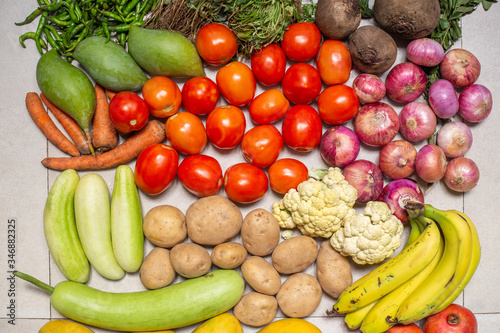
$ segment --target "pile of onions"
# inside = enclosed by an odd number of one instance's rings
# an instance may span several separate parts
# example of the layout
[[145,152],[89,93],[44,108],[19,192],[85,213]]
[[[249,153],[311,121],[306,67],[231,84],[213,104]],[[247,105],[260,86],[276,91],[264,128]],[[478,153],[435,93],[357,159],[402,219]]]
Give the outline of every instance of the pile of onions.
[[440,43],[430,38],[420,38],[411,41],[407,46],[406,50],[406,54],[409,60],[415,64],[420,66],[431,67],[438,66],[436,65],[440,64],[444,57],[444,49]]
[[356,93],[361,104],[365,104],[377,102],[381,100],[385,96],[386,92],[386,88],[384,82],[377,76],[373,74],[363,73],[355,78],[353,82],[353,88]]
[[407,141],[403,140],[395,140],[383,146],[379,153],[379,158],[378,165],[383,174],[389,178],[394,179],[399,179],[409,177],[415,170],[415,162],[417,151],[413,145]]
[[453,85],[450,81],[443,79],[439,79],[430,85],[428,95],[430,105],[433,110],[438,117],[444,119],[449,119],[457,113],[459,109],[459,103],[458,94]]
[[415,201],[424,203],[424,194],[414,179],[405,178],[403,179],[393,180],[384,187],[378,200],[386,203],[396,217],[404,223],[408,223],[408,213],[405,208],[406,203],[409,201]]
[[444,177],[446,169],[447,163],[447,159],[445,154],[443,150],[438,146],[434,144],[427,144],[419,149],[416,157],[415,164],[415,169],[418,176],[425,181],[429,183],[433,183],[439,181]]
[[472,84],[464,89],[460,94],[458,102],[459,102],[459,115],[465,120],[472,123],[479,123],[488,117],[492,109],[492,95],[489,89],[482,85],[478,84]]
[[474,188],[477,184],[479,180],[480,176],[479,169],[476,163],[472,160],[468,158],[464,157],[459,157],[451,160],[447,165],[445,174],[443,178],[444,182],[451,190],[459,192],[465,192],[469,191]]
[[393,67],[388,74],[385,82],[387,94],[388,94],[390,98],[399,103],[408,103],[413,101],[420,97],[424,91],[428,80],[426,75],[422,68],[411,62],[404,62]]
[[468,152],[471,147],[473,142],[473,138],[471,130],[466,124],[460,121],[451,121],[442,126],[440,130],[438,131],[437,144],[444,152],[448,158],[455,158],[463,155]]
[[415,101],[407,104],[402,108],[399,114],[400,126],[400,131],[403,137],[412,142],[417,142],[429,139],[436,129],[437,123],[437,118],[431,107],[424,103]]
[[348,183],[356,189],[358,194],[357,203],[365,203],[376,200],[380,195],[384,186],[384,180],[382,172],[375,163],[367,160],[359,159],[346,166],[343,170],[343,175]]
[[471,52],[464,49],[450,49],[445,55],[440,65],[440,69],[441,77],[451,82],[456,87],[464,88],[474,83],[478,79],[481,70],[481,66],[479,61]]
[[354,121],[354,130],[360,141],[368,145],[380,147],[385,145],[394,139],[398,132],[400,127],[399,118],[397,113],[392,106],[382,102],[377,102],[364,105],[359,111]]
[[357,157],[360,150],[360,142],[353,130],[344,126],[335,126],[326,130],[323,134],[320,143],[320,153],[325,162],[332,166],[343,167],[354,161]]

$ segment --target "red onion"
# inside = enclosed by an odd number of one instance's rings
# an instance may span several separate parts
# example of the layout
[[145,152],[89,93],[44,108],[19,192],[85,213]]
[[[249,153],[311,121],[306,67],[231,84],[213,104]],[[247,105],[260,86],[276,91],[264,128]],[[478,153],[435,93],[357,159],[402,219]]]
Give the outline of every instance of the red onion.
[[428,94],[430,106],[438,117],[443,119],[447,119],[453,116],[457,113],[459,108],[458,95],[454,87],[450,81],[443,79],[439,79],[430,85]]
[[404,207],[408,201],[415,201],[424,203],[424,194],[414,179],[405,178],[403,179],[393,180],[384,187],[381,194],[378,199],[378,201],[383,201],[389,206],[394,215],[400,219],[404,223],[408,223],[408,213]]
[[356,160],[343,169],[343,175],[348,183],[356,189],[358,194],[357,203],[365,203],[369,201],[373,201],[377,199],[382,191],[384,184],[384,180],[382,172],[376,164],[367,160]]
[[452,121],[442,126],[440,130],[438,131],[437,144],[444,152],[447,157],[452,158],[462,156],[469,150],[472,145],[473,140],[472,133],[469,127],[464,123],[460,121]]
[[447,164],[447,159],[445,154],[443,150],[438,146],[434,144],[428,144],[419,149],[417,154],[415,162],[415,166],[416,172],[420,178],[429,183],[433,183],[441,180],[444,176]]
[[357,95],[360,103],[365,104],[377,102],[381,100],[385,96],[386,92],[386,88],[384,82],[378,76],[371,74],[366,73],[362,73],[355,78],[353,82],[353,88]]
[[392,179],[408,178],[415,170],[415,160],[417,153],[416,149],[410,142],[403,140],[395,140],[382,147],[379,153],[379,157],[378,166],[384,175]]
[[478,123],[482,121],[489,116],[492,109],[492,95],[489,89],[482,85],[478,84],[472,84],[464,89],[460,94],[459,99],[459,113],[463,119],[469,122],[474,123]]
[[354,131],[344,126],[335,126],[326,130],[323,134],[320,143],[320,153],[325,162],[333,166],[343,167],[349,164],[355,160],[360,150],[360,142]]
[[411,41],[407,46],[406,50],[406,54],[409,60],[415,64],[421,66],[431,67],[436,66],[443,60],[444,56],[444,49],[440,43],[430,38],[420,38]]
[[479,168],[476,163],[472,160],[468,158],[464,157],[458,157],[453,159],[448,163],[445,174],[443,179],[445,183],[451,190],[459,192],[466,192],[470,190],[476,186],[479,180],[480,176]]
[[400,131],[403,137],[412,142],[417,142],[425,140],[431,137],[435,130],[437,125],[437,121],[436,116],[431,107],[424,103],[420,102],[410,102],[403,107],[399,113],[400,127]]
[[426,87],[427,81],[427,77],[424,71],[418,66],[410,62],[406,62],[395,65],[389,72],[385,81],[387,94],[396,102],[407,103],[415,100],[422,95]]
[[392,106],[382,102],[377,102],[364,105],[359,111],[354,120],[354,130],[360,141],[371,146],[383,146],[393,140],[399,130],[400,125],[398,115]]
[[462,49],[452,49],[446,53],[440,65],[440,69],[441,77],[451,82],[454,86],[463,88],[474,83],[480,75],[481,67],[479,60],[469,51]]

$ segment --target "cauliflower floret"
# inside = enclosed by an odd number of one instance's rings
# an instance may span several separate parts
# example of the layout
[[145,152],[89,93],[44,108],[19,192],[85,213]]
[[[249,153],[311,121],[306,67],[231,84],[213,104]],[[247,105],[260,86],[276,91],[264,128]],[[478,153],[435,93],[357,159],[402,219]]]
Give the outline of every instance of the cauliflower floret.
[[346,219],[342,227],[334,233],[330,240],[332,247],[345,256],[351,256],[354,262],[362,265],[367,264],[375,264],[379,263],[393,255],[395,250],[401,246],[401,238],[404,227],[401,221],[391,213],[391,211],[387,204],[383,202],[369,201],[366,206],[363,214],[357,214]]

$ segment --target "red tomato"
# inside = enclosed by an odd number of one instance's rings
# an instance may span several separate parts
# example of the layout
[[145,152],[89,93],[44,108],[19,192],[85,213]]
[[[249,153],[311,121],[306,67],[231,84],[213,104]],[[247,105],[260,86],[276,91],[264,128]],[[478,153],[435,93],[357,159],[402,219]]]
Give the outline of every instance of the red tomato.
[[267,167],[274,163],[281,153],[283,146],[283,139],[278,129],[272,125],[259,125],[246,132],[241,141],[241,148],[245,159],[249,162],[261,168]]
[[167,189],[173,181],[176,176],[178,167],[178,152],[172,147],[161,143],[151,145],[144,149],[139,155],[136,161],[135,166],[134,177],[136,185],[145,193],[151,195],[155,195],[159,194]]
[[249,114],[253,122],[260,124],[271,124],[281,119],[287,112],[290,106],[290,102],[285,97],[282,91],[278,89],[270,89],[265,91],[253,99],[249,106]]
[[242,110],[236,106],[230,105],[220,106],[210,112],[206,120],[206,130],[209,141],[216,147],[220,149],[231,149],[235,147],[240,143],[245,132],[246,124],[246,119]]
[[284,143],[294,150],[304,152],[309,152],[318,146],[321,140],[322,134],[322,123],[318,113],[311,105],[296,105],[291,107],[283,119],[282,128],[282,134],[284,141]]
[[117,130],[124,133],[128,133],[142,129],[148,121],[149,115],[149,111],[148,106],[142,97],[135,93],[127,91],[122,91],[115,95],[110,102],[109,107],[109,114],[112,123]]
[[235,61],[226,65],[219,70],[216,75],[216,82],[223,97],[231,104],[237,106],[242,106],[248,104],[254,97],[256,89],[256,81],[251,69],[245,64],[241,62]]
[[308,179],[308,169],[306,165],[297,159],[291,158],[284,158],[274,162],[269,168],[268,171],[271,188],[278,193],[285,194],[291,189],[296,189],[300,183]]
[[189,155],[198,154],[204,149],[207,143],[207,136],[205,128],[199,117],[189,112],[180,112],[168,118],[165,126],[166,136],[170,143],[178,152]]
[[185,109],[190,112],[197,115],[206,115],[215,108],[220,96],[219,90],[215,82],[207,77],[193,77],[185,82],[182,89],[182,103]]
[[348,48],[343,41],[335,40],[329,40],[324,41],[321,46],[318,54],[316,58],[316,67],[324,83],[328,85],[343,84],[349,80],[352,64],[351,56]]
[[236,38],[233,32],[225,25],[218,23],[211,23],[202,27],[197,33],[195,43],[197,50],[201,58],[210,65],[217,66],[224,64],[230,61],[232,57],[236,54],[238,46]]
[[150,111],[150,114],[156,117],[165,118],[177,113],[182,103],[182,94],[180,89],[176,83],[170,78],[163,76],[154,76],[147,80],[142,89],[142,95],[148,106]]
[[268,86],[279,84],[283,78],[286,68],[286,57],[284,52],[278,44],[270,44],[251,55],[251,68],[257,80],[262,84]]
[[218,161],[213,157],[206,155],[196,154],[198,155],[192,155],[185,157],[179,166],[177,173],[178,178],[181,183],[189,192],[202,197],[214,195],[218,193],[223,184],[223,174],[222,169]]
[[[412,323],[407,325],[399,324],[393,326],[388,330],[385,332],[392,333],[423,333],[422,329],[414,323]],[[446,331],[442,331],[440,332],[444,332]]]
[[322,82],[318,72],[313,66],[306,63],[295,63],[287,69],[282,81],[282,87],[285,97],[291,102],[295,104],[308,104],[314,101],[318,96],[322,88]]
[[295,61],[306,61],[313,58],[317,53],[320,47],[322,37],[319,29],[313,22],[300,22],[290,25],[284,34],[281,43],[281,47],[288,58]]
[[325,123],[335,125],[342,124],[353,118],[358,113],[360,106],[359,100],[354,89],[346,85],[334,85],[328,87],[320,93],[317,103],[320,117]]
[[265,172],[261,168],[249,163],[239,163],[229,167],[224,174],[224,185],[225,191],[229,198],[234,201],[240,203],[249,203],[254,202],[262,198],[267,192],[269,180]]

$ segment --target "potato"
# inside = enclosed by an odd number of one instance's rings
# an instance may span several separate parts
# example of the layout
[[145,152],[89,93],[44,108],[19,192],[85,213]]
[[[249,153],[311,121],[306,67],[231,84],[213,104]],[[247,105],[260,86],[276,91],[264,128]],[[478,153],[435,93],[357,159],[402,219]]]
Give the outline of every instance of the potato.
[[360,24],[362,16],[359,0],[318,0],[316,9],[315,22],[318,27],[323,34],[330,39],[340,40],[346,38],[356,30]]
[[250,292],[242,297],[240,301],[235,306],[233,310],[234,312],[234,316],[242,323],[247,325],[256,327],[265,325],[271,322],[276,317],[278,305],[275,297],[254,292]]
[[271,256],[273,265],[280,274],[292,274],[304,271],[308,267],[315,261],[318,253],[318,245],[315,239],[311,237],[303,235],[290,238],[282,242],[276,247]]
[[174,270],[180,275],[186,278],[194,278],[205,274],[211,269],[211,258],[209,252],[203,247],[194,243],[182,243],[174,246],[170,252],[170,257]]
[[287,278],[283,283],[281,288],[276,297],[279,307],[284,314],[289,317],[303,318],[313,313],[319,305],[322,297],[322,289],[317,279],[311,275],[306,273],[296,273]]
[[243,220],[242,214],[238,207],[232,201],[225,197],[218,195],[213,196],[204,197],[196,201],[189,206],[186,212],[186,219],[188,236],[194,242],[201,245],[205,245],[214,246],[228,241],[240,232]]
[[277,220],[272,213],[264,209],[254,209],[245,216],[241,229],[242,243],[250,254],[258,256],[265,256],[271,254],[272,252],[278,244],[280,239],[280,227]]
[[143,231],[145,236],[153,245],[166,248],[170,248],[177,244],[182,242],[187,237],[187,231],[185,215],[181,210],[173,206],[167,205],[162,205],[151,208],[144,217],[143,226]]
[[273,266],[268,261],[261,257],[257,256],[253,256],[249,258],[242,264],[241,269],[242,275],[248,284],[257,292],[268,295],[276,295],[281,286],[281,279],[279,274]]
[[212,263],[219,267],[223,269],[233,269],[240,266],[246,259],[248,255],[248,252],[242,244],[234,242],[228,242],[217,245],[212,251],[211,256]]
[[145,258],[139,271],[139,276],[142,283],[147,289],[156,289],[164,287],[172,283],[176,277],[176,273],[171,263],[169,250],[161,247],[155,247]]
[[337,299],[343,290],[352,283],[353,279],[350,262],[348,258],[343,256],[332,247],[328,239],[321,244],[316,261],[317,278],[324,292],[334,298]]

